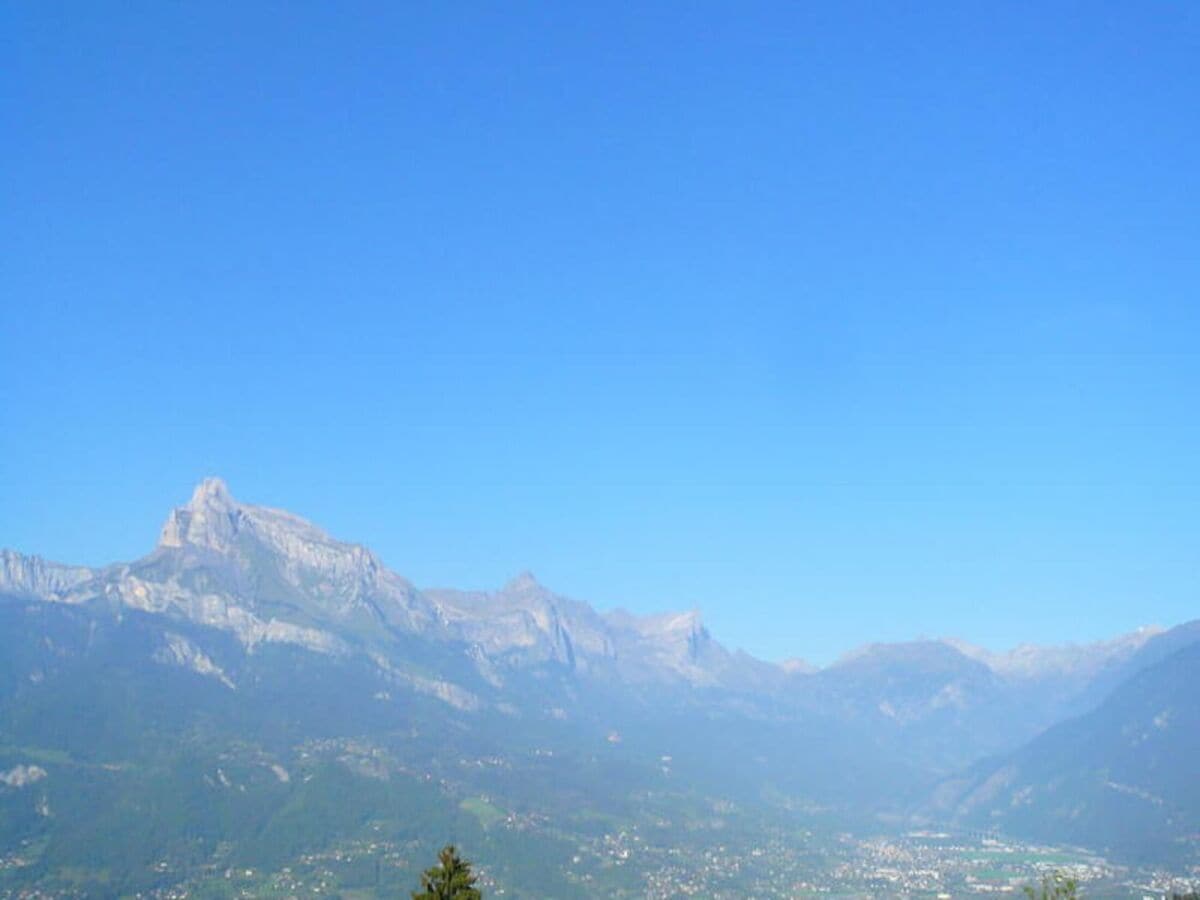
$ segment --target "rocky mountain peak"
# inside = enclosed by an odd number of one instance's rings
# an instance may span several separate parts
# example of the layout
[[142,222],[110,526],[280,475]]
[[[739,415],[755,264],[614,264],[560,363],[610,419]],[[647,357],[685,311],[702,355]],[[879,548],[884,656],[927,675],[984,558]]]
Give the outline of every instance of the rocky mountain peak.
[[337,540],[307,520],[283,510],[239,502],[220,478],[207,478],[196,487],[187,503],[173,510],[164,524],[154,559],[162,586],[130,585],[131,596],[159,590],[166,605],[193,598],[178,573],[198,570],[209,593],[203,599],[206,604],[221,592],[222,601],[238,609],[237,616],[280,617],[280,607],[296,610],[305,622],[282,622],[288,627],[322,623],[328,640],[351,618],[364,630],[381,621],[388,627],[414,631],[437,627],[436,616],[427,601],[404,579],[387,568],[367,547]]
[[544,590],[543,586],[538,582],[534,574],[528,570],[523,570],[507,582],[502,589],[502,592],[508,594],[521,593],[525,593]]
[[230,493],[224,481],[213,476],[203,480],[195,489],[188,504],[172,511],[160,534],[159,547],[180,548],[187,544],[215,550],[224,550],[228,547],[239,526],[241,509]]
[[194,490],[188,506],[192,508],[208,508],[233,509],[236,504],[224,480],[218,477],[207,477],[199,483]]
[[[172,511],[163,527],[159,543],[160,548],[198,547],[243,560],[270,558],[289,581],[297,582],[314,578],[336,583],[339,588],[354,591],[383,574],[383,565],[370,550],[360,545],[338,541],[305,519],[281,510],[241,503],[234,498],[223,480],[210,476],[196,487],[188,503]],[[392,579],[399,583],[403,580],[393,575]],[[259,549],[247,552],[251,546]]]

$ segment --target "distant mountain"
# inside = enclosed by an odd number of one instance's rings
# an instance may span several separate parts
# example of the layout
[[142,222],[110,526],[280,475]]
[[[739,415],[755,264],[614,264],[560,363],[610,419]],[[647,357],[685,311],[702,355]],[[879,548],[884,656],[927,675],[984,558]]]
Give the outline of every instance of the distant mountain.
[[[511,888],[532,884],[531,895],[578,895],[578,887],[531,866],[524,874],[513,861],[540,858],[565,835],[587,842],[597,816],[619,822],[655,809],[655,822],[707,804],[752,804],[764,813],[872,800],[918,777],[911,765],[892,759],[856,728],[789,704],[778,693],[782,669],[723,649],[693,612],[643,617],[620,612],[604,615],[552,592],[525,573],[494,593],[418,589],[363,547],[338,541],[294,514],[237,502],[220,480],[208,479],[165,522],[157,548],[140,560],[93,569],[58,565],[5,550],[0,571],[0,893],[36,887],[49,893],[135,893],[203,874],[218,865],[279,866],[379,828],[403,839],[399,860],[428,858],[436,841],[465,834]],[[520,827],[488,830],[459,809],[507,808]]]
[[1077,698],[1076,705],[1080,711],[1089,710],[1103,702],[1114,689],[1142,671],[1165,659],[1177,651],[1200,641],[1200,620],[1195,620],[1167,629],[1153,629],[1132,653],[1125,654],[1111,665],[1106,666],[1092,677]]
[[999,655],[954,640],[867,646],[821,671],[796,661],[776,666],[727,649],[714,640],[695,611],[641,617],[620,611],[605,614],[549,590],[525,572],[494,593],[418,588],[386,567],[368,548],[338,541],[298,515],[236,501],[222,480],[210,477],[197,486],[189,502],[169,514],[156,548],[142,560],[95,569],[57,564],[3,550],[0,560],[0,593],[69,605],[102,605],[118,615],[129,609],[227,632],[248,652],[267,645],[291,645],[325,656],[362,659],[388,678],[459,708],[527,706],[531,697],[509,684],[518,675],[546,669],[558,677],[602,687],[707,689],[738,695],[737,705],[775,716],[816,715],[860,729],[919,767],[952,768],[982,754],[1008,749],[1110,688],[1141,647],[1169,637],[1148,630],[1086,647],[1040,648],[1027,645]]
[[[952,640],[869,645],[820,670],[797,661],[776,665],[724,648],[694,610],[646,616],[598,610],[552,591],[525,572],[493,592],[418,588],[364,547],[340,541],[292,513],[239,502],[219,479],[207,479],[166,519],[157,546],[142,559],[91,569],[0,550],[0,891],[33,887],[49,892],[114,892],[103,880],[120,872],[121,891],[143,891],[235,859],[248,865],[277,865],[384,825],[407,837],[405,855],[428,856],[423,841],[467,829],[494,865],[538,857],[552,842],[588,840],[598,818],[617,823],[653,808],[653,822],[709,820],[696,809],[742,810],[749,822],[826,815],[840,823],[892,821],[950,773],[1017,747],[1067,715],[1095,704],[1125,678],[1153,669],[1192,635],[1191,625],[1167,633],[1142,632],[1083,648],[1022,648],[999,656]],[[455,813],[463,801],[472,809],[507,808],[521,829],[537,829],[536,853],[512,836]],[[940,813],[974,823],[985,804],[967,800],[975,773],[942,785]],[[569,879],[547,887],[535,865],[524,873],[508,867],[505,883],[571,897]],[[397,820],[416,807],[427,811],[432,838]]]
[[[605,618],[585,605],[551,593],[526,572],[495,593],[419,589],[389,569],[367,548],[338,541],[292,513],[236,502],[223,482],[211,477],[197,487],[189,503],[170,513],[156,549],[144,559],[99,570],[57,565],[4,550],[0,592],[72,605],[100,602],[228,631],[247,649],[266,643],[290,644],[328,655],[365,655],[387,671],[404,671],[413,638],[463,657],[492,687],[499,687],[506,669],[553,664],[582,675],[711,685],[732,674],[729,655],[713,641],[695,613],[642,618],[621,613]],[[441,689],[445,696],[463,696],[453,684]]]
[[1160,626],[1148,626],[1112,639],[1084,644],[1048,645],[1022,644],[1006,652],[998,653],[957,640],[950,639],[945,641],[966,655],[983,663],[999,675],[1011,680],[1042,681],[1060,678],[1082,687],[1130,658],[1147,643],[1164,631]]
[[897,644],[872,644],[846,655],[816,676],[816,680],[827,685],[831,695],[842,699],[853,714],[878,714],[901,723],[913,722],[950,710],[963,710],[999,689],[1001,679],[987,666],[970,658],[945,642],[937,641],[917,641]]
[[[1200,841],[1200,643],[1194,639],[1135,673],[1090,713],[1058,724],[1014,753],[980,763],[963,776],[945,781],[935,793],[930,811],[976,827],[995,827],[1014,834],[1111,850],[1124,856],[1160,861],[1169,857],[1194,858]],[[1191,627],[1176,635],[1179,640],[1196,634]]]
[[495,593],[419,588],[386,567],[368,548],[335,540],[313,524],[291,513],[238,502],[220,479],[210,478],[198,485],[188,503],[169,514],[154,552],[136,562],[91,570],[0,550],[0,593],[71,605],[98,603],[183,620],[231,633],[246,649],[274,642],[332,655],[362,654],[388,668],[403,665],[414,640],[462,657],[487,684],[499,689],[506,671],[553,665],[584,678],[640,684],[657,683],[750,690],[797,690],[808,706],[825,704],[828,712],[907,723],[984,702],[1004,685],[1038,681],[1039,690],[1073,694],[1129,658],[1154,633],[1142,632],[1083,648],[1020,648],[1001,656],[951,640],[868,646],[820,672],[796,660],[779,666],[728,651],[714,640],[695,611],[641,617],[620,611],[605,614],[549,590],[524,572]]
[[866,645],[848,654],[820,671],[792,670],[790,692],[803,706],[840,720],[856,722],[897,754],[923,767],[949,773],[983,756],[1012,749],[1063,718],[1093,706],[1092,687],[1115,672],[1126,672],[1139,650],[1160,633],[1155,629],[1144,629],[1109,641],[1083,646],[1047,647],[1024,645],[1001,655],[952,639]]

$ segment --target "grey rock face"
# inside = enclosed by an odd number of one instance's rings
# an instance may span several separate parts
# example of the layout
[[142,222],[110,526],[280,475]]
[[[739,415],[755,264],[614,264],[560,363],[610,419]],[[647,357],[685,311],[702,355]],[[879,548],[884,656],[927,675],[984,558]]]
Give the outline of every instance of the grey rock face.
[[522,573],[496,592],[466,592],[450,590],[429,590],[425,594],[437,608],[441,617],[460,639],[477,647],[487,657],[517,664],[554,662],[576,672],[596,672],[614,663],[616,656],[613,640],[603,619],[586,605],[555,594],[539,584],[531,573]]
[[0,591],[20,596],[37,597],[60,596],[79,584],[93,577],[95,573],[90,568],[64,565],[47,561],[37,556],[27,556],[6,549],[0,551]]
[[173,511],[162,529],[159,545],[163,547],[180,548],[188,544],[221,551],[229,548],[238,529],[241,512],[222,480],[217,478],[208,478],[196,487],[188,504]]
[[410,584],[384,569],[365,548],[335,541],[308,522],[284,512],[238,503],[220,479],[207,479],[196,488],[189,503],[170,513],[155,551],[139,561],[98,571],[60,566],[4,551],[4,586],[11,592],[62,603],[106,602],[154,614],[174,617],[231,632],[249,649],[264,643],[288,643],[326,654],[349,651],[343,631],[381,620],[383,627],[415,628],[433,620],[432,611]]
[[[173,510],[162,530],[159,545],[160,552],[219,557],[252,578],[243,580],[242,591],[255,583],[301,597],[305,610],[319,617],[349,618],[356,615],[381,618],[386,625],[420,632],[438,624],[435,611],[408,582],[386,568],[368,548],[338,541],[302,518],[286,512],[237,502],[220,479],[208,478],[197,487],[188,505]],[[265,585],[266,580],[283,584]]]
[[626,674],[638,681],[650,677],[655,672],[667,673],[676,679],[695,684],[710,685],[718,682],[722,672],[728,668],[729,654],[712,639],[697,611],[641,617],[617,610],[607,616]]
[[232,690],[236,689],[234,684],[220,667],[208,656],[191,642],[178,634],[168,633],[164,637],[164,645],[154,655],[154,660],[159,663],[186,668],[199,674],[216,680]]
[[[740,665],[705,631],[696,612],[643,618],[620,613],[604,617],[585,604],[553,593],[525,572],[496,592],[419,591],[363,546],[338,541],[308,521],[284,511],[239,502],[220,479],[210,477],[197,486],[188,502],[169,513],[155,550],[141,560],[100,570],[62,566],[4,551],[0,587],[11,593],[62,603],[102,602],[232,632],[248,650],[269,643],[292,644],[321,654],[365,656],[390,679],[464,710],[478,709],[483,701],[474,693],[450,681],[406,669],[405,654],[397,642],[414,639],[447,648],[460,655],[465,667],[497,691],[504,688],[508,672],[551,664],[579,677],[637,682],[659,681],[710,686],[754,666]],[[226,683],[224,672],[176,635],[159,652],[157,661],[183,666]]]

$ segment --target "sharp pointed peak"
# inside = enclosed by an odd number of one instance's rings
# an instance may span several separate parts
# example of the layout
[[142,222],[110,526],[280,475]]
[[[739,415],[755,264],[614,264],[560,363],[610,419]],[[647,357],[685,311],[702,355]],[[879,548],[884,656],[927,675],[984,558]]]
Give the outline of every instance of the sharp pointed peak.
[[218,549],[227,545],[237,528],[235,520],[242,509],[233,498],[224,481],[217,477],[207,477],[196,486],[187,505],[175,508],[169,516],[160,535],[159,546],[177,548],[189,544]]
[[215,476],[210,476],[203,479],[194,490],[189,505],[190,507],[209,506],[233,507],[235,502],[226,482],[222,478]]
[[520,592],[544,588],[543,587],[531,570],[523,570],[508,581],[503,588],[503,592]]

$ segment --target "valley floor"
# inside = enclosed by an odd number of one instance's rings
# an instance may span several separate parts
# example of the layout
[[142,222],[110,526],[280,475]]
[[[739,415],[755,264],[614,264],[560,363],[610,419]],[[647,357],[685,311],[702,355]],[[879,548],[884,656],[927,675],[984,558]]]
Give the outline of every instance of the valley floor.
[[[1039,882],[1043,875],[1060,872],[1077,880],[1085,898],[1166,898],[1200,888],[1200,868],[1185,872],[1120,867],[1081,849],[1040,846],[975,835],[916,832],[897,837],[860,838],[845,834],[820,836],[809,832],[777,832],[748,841],[728,833],[721,842],[691,840],[685,846],[670,846],[644,839],[637,825],[579,843],[560,873],[583,897],[669,899],[680,898],[857,897],[946,898],[976,895],[1023,896],[1021,887]],[[194,873],[174,872],[164,861],[159,872],[169,885],[138,895],[156,900],[195,898],[364,898],[407,895],[424,864],[414,858],[415,842],[390,841],[374,824],[361,839],[344,842],[321,852],[303,854],[288,865],[269,871],[213,863]],[[3,882],[18,875],[23,863],[19,853],[0,859],[0,897],[26,900],[64,894],[32,888],[3,888]],[[476,867],[485,897],[531,897],[536,895],[511,888],[485,864]],[[545,829],[556,845],[564,836],[548,826],[517,822],[509,818],[490,823],[500,829]]]

